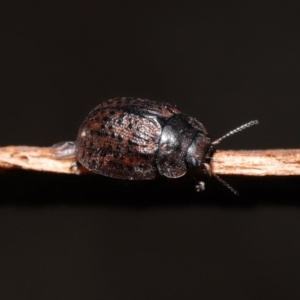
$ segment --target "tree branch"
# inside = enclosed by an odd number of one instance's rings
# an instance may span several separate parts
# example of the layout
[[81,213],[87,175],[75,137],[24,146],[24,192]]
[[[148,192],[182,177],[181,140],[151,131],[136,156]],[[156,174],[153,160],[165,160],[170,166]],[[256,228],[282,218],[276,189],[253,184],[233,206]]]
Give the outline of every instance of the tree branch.
[[[225,151],[219,150],[214,154],[211,165],[214,173],[219,174],[233,175],[264,176],[268,175],[277,176],[300,175],[300,149],[275,149],[271,150],[242,150],[232,151],[234,150]],[[54,154],[53,147],[39,147],[17,146],[9,146],[7,147],[0,147],[0,170],[16,168],[21,168],[31,170],[64,173],[75,174],[71,167],[75,159],[57,159]],[[77,174],[89,172],[83,168],[79,168]]]

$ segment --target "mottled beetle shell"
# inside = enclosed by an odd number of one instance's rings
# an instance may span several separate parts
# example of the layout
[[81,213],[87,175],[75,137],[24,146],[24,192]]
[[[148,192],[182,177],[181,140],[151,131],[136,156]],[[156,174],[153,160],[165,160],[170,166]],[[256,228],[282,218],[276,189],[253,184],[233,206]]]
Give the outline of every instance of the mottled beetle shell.
[[91,111],[87,118],[80,127],[76,143],[76,158],[83,166],[92,171],[106,176],[123,179],[132,179],[136,180],[153,179],[158,173],[169,178],[177,178],[183,176],[189,169],[198,168],[206,161],[208,152],[212,150],[211,142],[203,125],[197,120],[182,113],[175,107],[167,103],[161,103],[139,98],[122,97],[109,100],[101,104]]

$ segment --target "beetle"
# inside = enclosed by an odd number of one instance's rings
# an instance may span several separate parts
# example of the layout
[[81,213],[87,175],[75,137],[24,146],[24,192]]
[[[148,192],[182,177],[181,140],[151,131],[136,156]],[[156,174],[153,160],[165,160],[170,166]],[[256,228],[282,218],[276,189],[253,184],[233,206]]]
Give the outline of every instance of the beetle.
[[[76,160],[73,168],[80,164],[89,170],[102,175],[121,179],[138,180],[152,180],[159,174],[168,178],[178,178],[188,174],[207,173],[215,177],[235,193],[236,191],[219,177],[211,171],[210,165],[211,159],[215,151],[215,145],[225,138],[239,131],[258,123],[257,120],[249,122],[231,131],[217,140],[212,142],[204,126],[196,119],[183,113],[176,107],[167,103],[132,97],[119,97],[103,102],[91,111],[80,127],[76,142],[61,143],[54,145],[56,157],[63,158],[75,156]],[[196,191],[204,190],[204,182],[197,182]]]

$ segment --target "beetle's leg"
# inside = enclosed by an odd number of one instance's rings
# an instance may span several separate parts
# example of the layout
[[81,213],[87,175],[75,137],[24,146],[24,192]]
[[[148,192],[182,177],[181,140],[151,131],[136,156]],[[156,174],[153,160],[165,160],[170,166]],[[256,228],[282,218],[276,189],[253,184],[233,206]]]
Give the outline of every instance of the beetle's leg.
[[205,190],[205,183],[203,181],[199,181],[195,184],[195,188],[196,192],[200,192]]
[[201,192],[205,190],[205,182],[196,178],[194,174],[189,174],[195,183],[194,187],[196,192]]
[[73,173],[78,174],[80,165],[79,162],[75,161],[71,164],[70,168]]

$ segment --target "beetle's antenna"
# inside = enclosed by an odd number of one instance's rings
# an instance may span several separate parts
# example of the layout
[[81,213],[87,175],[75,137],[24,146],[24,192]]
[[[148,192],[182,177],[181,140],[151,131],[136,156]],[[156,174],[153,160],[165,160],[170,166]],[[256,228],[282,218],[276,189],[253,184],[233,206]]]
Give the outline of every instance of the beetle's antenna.
[[252,121],[251,121],[236,128],[237,129],[232,130],[223,136],[213,142],[212,141],[212,145],[214,145],[218,144],[224,139],[236,133],[241,131],[254,125],[259,124],[258,120],[254,120]]
[[[214,145],[218,144],[224,139],[236,133],[241,131],[254,125],[259,124],[258,120],[253,120],[249,122],[240,126],[233,130],[229,131],[229,132],[213,142],[212,141],[212,145]],[[206,168],[208,172],[209,173],[213,176],[221,183],[234,193],[236,195],[238,195],[238,192],[231,186],[217,175],[218,174],[213,173],[207,165],[205,165]]]
[[210,164],[204,163],[205,171],[206,171],[208,175],[213,176],[215,178],[222,184],[226,187],[237,196],[239,195],[238,191],[236,190],[230,185],[216,174],[214,173],[213,172],[211,168]]
[[237,196],[239,195],[238,191],[236,190],[230,185],[216,174],[212,173],[212,177],[213,175],[214,177],[215,178],[226,187]]

